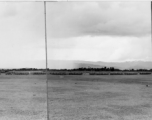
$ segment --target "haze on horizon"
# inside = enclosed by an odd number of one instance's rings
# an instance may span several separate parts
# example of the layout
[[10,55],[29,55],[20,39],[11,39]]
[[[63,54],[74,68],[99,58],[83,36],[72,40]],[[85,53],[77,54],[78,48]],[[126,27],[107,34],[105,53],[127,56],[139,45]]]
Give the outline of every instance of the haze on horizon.
[[[53,3],[47,3],[47,19],[48,28],[47,26],[48,32],[48,53],[49,59],[56,60],[75,60],[90,61],[97,62],[95,61],[113,62],[136,61],[151,61],[152,56],[151,43],[151,9],[150,2],[68,2],[70,3],[64,2],[57,2]],[[50,67],[54,67],[54,62],[52,65],[50,61]]]
[[[148,2],[51,2],[47,3],[47,23],[48,45],[48,60],[64,60],[97,61],[113,62],[134,61],[151,61],[151,19],[151,14],[150,1]],[[1,54],[1,62],[0,64],[1,68],[26,67],[36,67],[40,68],[45,67],[45,53],[44,20],[44,9],[43,2],[30,2],[26,3],[12,2],[0,3],[0,36],[1,42],[0,46]],[[50,68],[52,63],[50,62]]]

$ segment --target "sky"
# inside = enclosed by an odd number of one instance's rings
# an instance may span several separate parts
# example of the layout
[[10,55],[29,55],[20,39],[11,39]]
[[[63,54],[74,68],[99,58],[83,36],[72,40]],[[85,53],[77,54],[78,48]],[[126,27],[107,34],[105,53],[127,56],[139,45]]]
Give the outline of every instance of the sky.
[[139,61],[137,60],[147,61],[151,60],[151,21],[150,2],[68,2],[70,3],[63,2],[58,3],[48,3],[47,6],[48,16],[47,22],[48,20],[48,33],[49,59],[68,60],[73,60],[96,61],[116,62],[133,61]]
[[[1,57],[0,64],[0,68],[13,68],[32,67],[45,68],[45,63],[41,62],[45,60],[45,51],[44,46],[45,48],[44,35],[44,13],[43,5],[42,3],[26,2],[0,2],[0,53],[0,59]],[[37,29],[41,34],[41,35],[37,34]],[[40,64],[35,64],[37,63],[42,63]]]
[[[151,21],[150,2],[48,2],[46,8],[47,6],[47,29],[48,51],[48,60],[71,60],[94,61],[116,62],[131,61],[141,60],[146,61],[150,61],[152,57],[151,50]],[[0,55],[1,57],[0,68],[11,68],[32,67],[45,68],[45,53],[44,20],[44,7],[42,2],[0,2]]]

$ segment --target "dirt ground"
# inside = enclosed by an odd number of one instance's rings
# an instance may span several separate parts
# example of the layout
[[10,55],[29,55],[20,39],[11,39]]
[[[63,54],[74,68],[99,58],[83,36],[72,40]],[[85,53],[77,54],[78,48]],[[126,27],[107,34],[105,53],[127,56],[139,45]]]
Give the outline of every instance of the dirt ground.
[[[91,76],[87,75],[77,76],[52,76],[48,76],[49,80],[49,110],[50,120],[152,120],[152,75],[131,75],[127,76],[123,75],[106,76]],[[146,87],[147,83],[150,86]]]
[[0,75],[0,120],[46,120],[46,96],[46,76],[42,75],[36,76],[38,75]]

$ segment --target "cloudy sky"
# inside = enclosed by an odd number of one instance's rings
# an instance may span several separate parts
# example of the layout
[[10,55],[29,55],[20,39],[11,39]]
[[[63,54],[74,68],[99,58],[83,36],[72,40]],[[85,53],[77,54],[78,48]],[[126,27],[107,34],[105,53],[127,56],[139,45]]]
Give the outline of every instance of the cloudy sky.
[[70,3],[64,2],[59,2],[57,3],[48,3],[47,5],[48,17],[47,22],[48,20],[48,33],[49,59],[70,60],[100,61],[115,62],[142,60],[146,61],[151,60],[151,21],[150,2],[68,2]]
[[[74,60],[95,61],[99,61],[116,62],[142,60],[147,61],[151,60],[151,21],[150,2],[48,2],[47,5],[47,17],[48,51],[48,58],[51,60]],[[45,67],[45,62],[44,64],[45,59],[44,16],[44,7],[42,2],[0,2],[0,53],[1,59],[0,64],[0,68],[25,67]]]
[[[24,2],[0,2],[0,68],[10,68],[31,67],[45,67],[45,63],[37,64],[35,63],[39,61],[45,60],[45,52],[44,45],[45,47],[44,38],[44,19],[43,15],[44,11],[43,7],[43,3],[39,3],[29,2],[30,3]],[[42,33],[40,35],[36,32]]]

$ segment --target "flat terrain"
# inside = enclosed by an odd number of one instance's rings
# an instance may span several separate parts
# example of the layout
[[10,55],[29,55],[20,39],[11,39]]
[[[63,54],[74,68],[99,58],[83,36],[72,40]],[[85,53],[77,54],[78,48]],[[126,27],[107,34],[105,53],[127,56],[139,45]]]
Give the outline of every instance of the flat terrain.
[[[66,76],[56,75],[48,75],[49,83],[49,110],[50,120],[152,120],[152,75],[111,75],[105,76],[107,75],[94,76],[88,75],[72,76],[64,75]],[[148,87],[145,85],[148,84]]]
[[38,75],[0,75],[0,120],[46,120],[46,96],[46,76],[42,75],[36,76]]

